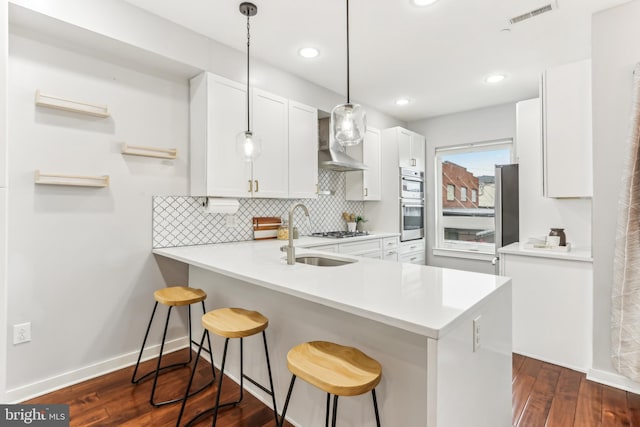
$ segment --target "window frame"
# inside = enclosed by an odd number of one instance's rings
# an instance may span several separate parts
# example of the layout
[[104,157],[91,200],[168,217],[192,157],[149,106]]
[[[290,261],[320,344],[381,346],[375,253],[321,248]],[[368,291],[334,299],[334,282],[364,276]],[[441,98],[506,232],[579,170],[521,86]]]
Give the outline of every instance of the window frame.
[[[452,154],[459,154],[482,151],[489,151],[503,149],[509,149],[509,162],[514,164],[516,149],[513,138],[506,138],[496,140],[476,142],[462,145],[442,146],[434,147],[434,169],[435,175],[434,180],[435,192],[434,221],[435,229],[434,234],[433,251],[434,255],[448,255],[458,257],[478,258],[478,255],[482,256],[495,255],[495,243],[489,243],[469,242],[446,240],[444,237],[444,230],[442,210],[443,199],[442,166],[441,156]],[[476,198],[478,201],[480,192],[476,192]],[[482,221],[477,221],[480,227]]]

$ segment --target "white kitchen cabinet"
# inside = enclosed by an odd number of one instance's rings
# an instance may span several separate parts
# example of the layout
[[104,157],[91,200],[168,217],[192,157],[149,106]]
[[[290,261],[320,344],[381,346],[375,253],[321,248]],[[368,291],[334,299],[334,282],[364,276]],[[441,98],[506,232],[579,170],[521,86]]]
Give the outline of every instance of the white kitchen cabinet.
[[252,162],[252,196],[262,198],[288,198],[289,183],[288,170],[289,161],[288,126],[288,99],[259,89],[252,89],[252,129],[255,134],[262,138],[262,154]]
[[244,161],[237,155],[235,145],[237,135],[246,129],[246,87],[239,83],[208,73],[203,73],[191,79],[190,118],[190,195],[196,196],[250,197],[253,184],[250,163]]
[[289,133],[288,137],[289,143],[289,198],[297,198],[313,199],[318,197],[318,122],[317,109],[294,101],[289,101]]
[[418,240],[413,240],[409,241],[401,242],[399,246],[399,254],[398,258],[400,262],[404,262],[424,265],[426,261],[425,252],[425,243],[423,238]]
[[244,162],[236,152],[236,136],[247,129],[246,116],[246,86],[210,73],[203,73],[191,79],[190,122],[191,131],[190,160],[190,195],[195,196],[206,196],[254,198],[317,198],[317,110],[282,97],[256,88],[251,90],[252,130],[262,141],[262,153],[254,162]]
[[381,191],[381,134],[380,130],[373,128],[367,128],[363,143],[352,147],[347,147],[347,154],[358,161],[367,165],[368,169],[364,171],[354,171],[346,172],[345,176],[346,182],[346,199],[351,200],[366,201],[381,200],[382,196]]
[[399,261],[399,256],[398,252],[399,250],[398,245],[399,241],[398,237],[385,237],[382,242],[383,248],[383,259],[389,261]]
[[544,169],[544,193],[546,197],[561,198],[591,197],[593,193],[592,188],[592,142],[591,119],[591,60],[586,60],[560,66],[547,70],[543,73],[541,87],[543,108],[543,147]]
[[590,254],[585,252],[583,257],[578,251],[562,254],[556,254],[523,250],[515,243],[500,250],[500,275],[512,277],[513,319],[513,351],[540,360],[584,372],[591,368],[592,345],[593,271]]
[[395,137],[398,148],[398,166],[412,168],[425,172],[425,137],[414,132],[400,127],[396,127],[391,129],[389,133]]

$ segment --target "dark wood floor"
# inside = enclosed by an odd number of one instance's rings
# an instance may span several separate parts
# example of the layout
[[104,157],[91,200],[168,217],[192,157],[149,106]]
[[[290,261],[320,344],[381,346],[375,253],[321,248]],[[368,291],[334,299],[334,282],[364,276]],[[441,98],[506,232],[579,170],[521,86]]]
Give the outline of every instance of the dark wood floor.
[[[514,353],[512,374],[513,382],[513,427],[583,427],[640,426],[640,396],[586,380],[585,374],[522,356]],[[126,368],[110,374],[65,388],[24,403],[66,403],[70,405],[71,426],[85,427],[94,426],[151,426],[155,427],[174,426],[179,410],[179,403],[154,409],[148,402],[152,381],[147,381],[135,386],[130,383],[132,368]],[[220,410],[218,427],[260,427],[275,426],[273,412],[249,393],[245,393],[243,403],[236,408]],[[158,399],[171,397],[167,393],[182,393],[190,372],[188,367],[161,375],[162,383],[158,391]],[[213,404],[216,387],[210,388],[189,400],[184,420],[189,419]],[[222,401],[238,398],[238,387],[232,381],[224,378]],[[211,367],[206,363],[199,363],[196,378],[201,384],[205,383]],[[169,355],[168,361],[186,356],[186,350]],[[197,425],[211,425],[211,417],[204,417]],[[151,360],[143,365],[142,373],[151,367]]]
[[640,426],[640,395],[627,392],[587,380],[585,374],[519,355],[514,353],[512,368],[513,387],[512,402],[513,413],[512,424],[519,427],[571,427]]

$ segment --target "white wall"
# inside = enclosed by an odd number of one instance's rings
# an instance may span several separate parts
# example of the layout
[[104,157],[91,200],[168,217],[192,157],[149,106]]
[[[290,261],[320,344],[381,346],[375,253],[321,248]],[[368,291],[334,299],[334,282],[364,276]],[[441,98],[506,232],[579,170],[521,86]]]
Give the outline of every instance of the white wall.
[[[151,197],[155,194],[185,194],[188,187],[188,83],[183,80],[170,80],[138,72],[13,35],[10,39],[9,95],[10,145],[8,219],[10,226],[8,240],[9,325],[31,321],[33,342],[8,346],[8,388],[12,398],[24,395],[20,387],[134,351],[141,341],[151,308],[153,291],[165,283],[151,252]],[[35,89],[54,95],[108,105],[113,116],[103,119],[34,106]],[[87,175],[110,174],[111,186],[104,189],[33,185],[35,169],[45,172]],[[132,144],[179,149],[180,157],[174,161],[122,156],[119,144],[124,141]],[[182,331],[173,329],[171,337],[182,336]]]
[[[32,342],[15,346],[8,344],[8,401],[17,401],[134,362],[151,308],[153,290],[173,282],[169,278],[186,279],[186,270],[174,264],[168,265],[151,255],[151,195],[188,193],[188,78],[203,69],[243,82],[246,63],[245,55],[117,0],[63,0],[41,1],[14,0],[8,12],[11,24],[10,55],[9,228],[8,312],[1,314],[7,331],[14,323],[32,322]],[[344,101],[343,97],[264,63],[251,64],[257,87],[327,110]],[[113,115],[107,120],[34,107],[34,91],[39,88],[51,94],[108,105]],[[112,183],[108,189],[93,189],[33,186],[34,169],[50,172],[111,175]],[[178,148],[179,160],[173,161],[121,156],[118,145],[122,140],[133,144]],[[405,124],[367,107],[370,125],[381,128]],[[176,324],[170,336],[183,335]]]
[[640,59],[640,1],[636,0],[594,15],[592,25],[593,128],[594,170],[593,224],[594,288],[594,341],[593,368],[590,376],[613,384],[640,392],[639,386],[615,374],[610,359],[610,298],[613,275],[613,261],[618,195],[622,167],[627,151],[627,138],[631,112],[632,74],[634,66]]
[[435,192],[434,179],[435,151],[436,147],[453,146],[468,143],[510,138],[515,138],[516,130],[516,123],[515,104],[511,103],[502,105],[447,115],[408,123],[409,129],[426,136],[426,183],[427,241],[427,264],[447,268],[455,268],[492,274],[496,271],[488,260],[477,260],[439,256],[434,256],[432,250],[435,243]]

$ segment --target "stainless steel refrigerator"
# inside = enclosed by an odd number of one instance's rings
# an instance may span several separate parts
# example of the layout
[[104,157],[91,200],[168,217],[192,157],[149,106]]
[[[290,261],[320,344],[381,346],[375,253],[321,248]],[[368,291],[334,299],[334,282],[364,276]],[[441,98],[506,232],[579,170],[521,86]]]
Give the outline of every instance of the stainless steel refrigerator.
[[519,195],[518,164],[510,164],[508,165],[496,165],[495,170],[495,240],[496,256],[493,261],[496,268],[496,274],[499,274],[499,258],[498,249],[509,244],[519,241]]

